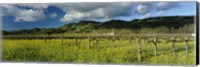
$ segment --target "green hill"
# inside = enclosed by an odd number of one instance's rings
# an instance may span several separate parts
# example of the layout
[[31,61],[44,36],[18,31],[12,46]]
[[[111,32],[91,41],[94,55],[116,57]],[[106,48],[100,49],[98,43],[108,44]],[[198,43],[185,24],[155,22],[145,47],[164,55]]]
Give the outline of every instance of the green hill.
[[[114,29],[119,31],[123,29],[124,30],[126,30],[138,32],[145,31],[144,29],[150,29],[146,31],[152,31],[160,29],[161,30],[167,30],[165,31],[161,31],[164,33],[168,33],[176,31],[178,31],[178,33],[191,33],[195,31],[193,31],[194,21],[194,16],[164,16],[162,17],[154,17],[142,19],[135,19],[131,21],[116,20],[112,20],[104,22],[88,21],[82,21],[74,23],[70,23],[62,26],[58,28],[36,28],[28,30],[24,30],[8,31],[3,31],[4,34],[22,34],[39,33],[81,33],[85,32],[87,33],[96,31],[109,30]],[[191,31],[188,31],[189,30]]]

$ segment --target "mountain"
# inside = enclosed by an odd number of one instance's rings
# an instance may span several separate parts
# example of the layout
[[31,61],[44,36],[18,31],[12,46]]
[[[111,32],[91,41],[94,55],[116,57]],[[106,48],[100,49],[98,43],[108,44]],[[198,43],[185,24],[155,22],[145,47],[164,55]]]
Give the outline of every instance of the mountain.
[[72,28],[75,29],[80,26],[84,27],[86,26],[96,29],[109,29],[113,28],[118,29],[122,28],[133,29],[139,29],[145,27],[152,28],[156,28],[162,26],[164,26],[168,28],[173,28],[177,29],[184,26],[185,25],[189,24],[193,24],[194,22],[194,17],[192,16],[168,16],[164,17],[156,17],[141,19],[137,19],[130,21],[116,20],[112,20],[104,22],[87,21],[81,21],[77,23],[75,23],[67,24],[59,28],[63,28],[67,30]]
[[70,23],[62,26],[58,28],[39,29],[37,28],[29,30],[25,30],[9,31],[5,31],[2,33],[9,34],[13,33],[12,34],[31,33],[45,33],[49,32],[54,33],[67,33],[65,32],[73,33],[71,32],[75,33],[90,32],[99,30],[104,29],[126,29],[135,30],[139,30],[143,28],[151,28],[155,29],[161,27],[165,27],[169,29],[173,28],[174,29],[178,29],[184,27],[185,25],[194,24],[194,16],[164,16],[162,17],[154,17],[142,19],[135,19],[130,21],[118,20],[112,20],[103,22],[91,21],[82,21],[75,23]]

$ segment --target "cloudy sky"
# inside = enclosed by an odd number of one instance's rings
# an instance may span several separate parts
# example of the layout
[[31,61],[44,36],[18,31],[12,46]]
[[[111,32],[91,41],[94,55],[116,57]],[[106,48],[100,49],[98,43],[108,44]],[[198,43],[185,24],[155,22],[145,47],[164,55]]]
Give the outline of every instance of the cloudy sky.
[[96,3],[98,2],[94,3],[64,3],[36,4],[1,4],[0,7],[0,11],[1,9],[0,15],[2,18],[3,26],[3,30],[17,30],[21,29],[42,28],[53,28],[61,26],[65,24],[70,23],[78,22],[83,20],[87,20],[100,21],[100,22],[112,20],[114,19],[118,19],[128,21],[135,19],[141,19],[150,17],[163,16],[178,16],[195,15],[196,7],[196,2],[113,2],[105,3],[107,2]]

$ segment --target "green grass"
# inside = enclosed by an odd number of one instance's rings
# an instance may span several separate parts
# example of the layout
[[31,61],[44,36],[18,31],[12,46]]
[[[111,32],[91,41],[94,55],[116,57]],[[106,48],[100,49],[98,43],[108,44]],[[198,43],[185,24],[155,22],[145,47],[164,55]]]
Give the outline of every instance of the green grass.
[[[142,58],[142,62],[138,62],[137,53],[137,41],[133,40],[133,43],[130,45],[128,40],[118,40],[113,43],[111,40],[108,40],[104,39],[96,44],[96,41],[92,41],[92,44],[90,45],[90,49],[88,49],[88,41],[87,39],[83,39],[77,44],[79,45],[75,45],[75,41],[74,39],[70,39],[64,40],[64,44],[62,45],[61,46],[61,41],[58,39],[54,39],[50,41],[45,42],[44,40],[5,40],[7,39],[3,40],[3,56],[2,60],[6,62],[45,62],[66,63],[84,63],[105,64],[155,64],[176,65],[195,65],[196,61],[196,57],[195,53],[196,50],[194,46],[194,42],[192,41],[189,42],[189,52],[188,56],[186,56],[185,45],[185,43],[176,43],[176,54],[172,56],[171,50],[172,46],[170,41],[170,43],[158,43],[158,51],[157,64],[155,61],[154,52],[154,48],[153,43],[144,43],[142,39],[141,45],[142,53],[141,52]],[[114,44],[114,47],[111,45]]]

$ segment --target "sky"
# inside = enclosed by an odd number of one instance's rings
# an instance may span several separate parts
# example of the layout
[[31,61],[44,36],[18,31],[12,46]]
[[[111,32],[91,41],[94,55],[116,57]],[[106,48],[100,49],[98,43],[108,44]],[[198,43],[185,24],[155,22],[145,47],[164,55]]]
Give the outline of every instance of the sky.
[[2,19],[2,22],[3,30],[19,30],[23,29],[42,28],[54,28],[62,26],[69,23],[74,23],[85,20],[89,20],[102,22],[117,19],[128,21],[136,19],[142,19],[150,17],[165,16],[183,16],[194,15],[195,17],[196,11],[196,2],[183,1],[181,2],[96,2],[90,3],[92,2],[78,3],[47,3],[27,4],[0,4],[0,15]]

